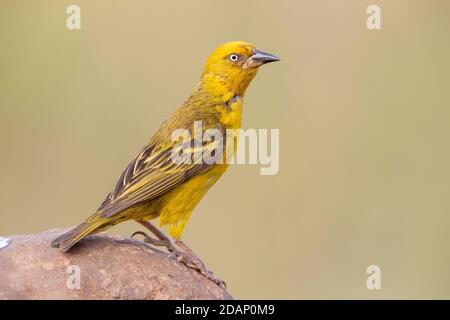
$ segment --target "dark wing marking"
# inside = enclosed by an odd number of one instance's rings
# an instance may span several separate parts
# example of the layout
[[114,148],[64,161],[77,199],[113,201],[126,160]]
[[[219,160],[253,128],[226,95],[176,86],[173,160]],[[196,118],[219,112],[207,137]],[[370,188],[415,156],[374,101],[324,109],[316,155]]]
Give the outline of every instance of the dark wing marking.
[[[191,157],[191,163],[178,163],[173,161],[172,156],[174,147],[161,150],[152,145],[147,145],[127,167],[121,175],[112,191],[99,208],[102,217],[110,217],[123,210],[143,202],[148,201],[157,197],[186,181],[190,178],[198,174],[205,172],[211,168],[214,164],[206,164],[194,158],[203,155],[194,146],[193,141],[189,141],[181,145],[184,149]],[[202,151],[212,148],[214,151],[218,144],[215,140],[201,143]]]

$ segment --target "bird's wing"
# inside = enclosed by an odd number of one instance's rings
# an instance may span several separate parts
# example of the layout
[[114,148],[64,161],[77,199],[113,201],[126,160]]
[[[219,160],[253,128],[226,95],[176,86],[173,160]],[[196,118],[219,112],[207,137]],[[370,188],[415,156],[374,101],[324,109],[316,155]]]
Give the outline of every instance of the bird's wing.
[[[206,164],[198,158],[206,149],[213,150],[218,150],[217,145],[221,142],[211,141],[194,144],[193,140],[181,144],[177,144],[167,148],[163,149],[151,144],[147,145],[127,167],[122,174],[111,192],[102,204],[98,210],[102,217],[110,217],[117,213],[140,203],[148,201],[157,197],[177,186],[196,175],[205,172],[211,168],[214,164]],[[176,147],[182,147],[185,153],[190,157],[191,163],[177,162],[172,159],[173,152]],[[201,145],[202,150],[198,150]]]

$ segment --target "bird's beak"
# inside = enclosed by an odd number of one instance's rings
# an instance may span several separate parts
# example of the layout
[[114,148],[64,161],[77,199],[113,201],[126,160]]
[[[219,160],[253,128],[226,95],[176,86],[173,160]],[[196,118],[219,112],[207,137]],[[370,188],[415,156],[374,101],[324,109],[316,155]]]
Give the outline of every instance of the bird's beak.
[[272,62],[278,61],[281,60],[277,57],[271,54],[260,51],[256,49],[253,49],[252,55],[248,58],[244,64],[243,68],[251,68],[256,67]]

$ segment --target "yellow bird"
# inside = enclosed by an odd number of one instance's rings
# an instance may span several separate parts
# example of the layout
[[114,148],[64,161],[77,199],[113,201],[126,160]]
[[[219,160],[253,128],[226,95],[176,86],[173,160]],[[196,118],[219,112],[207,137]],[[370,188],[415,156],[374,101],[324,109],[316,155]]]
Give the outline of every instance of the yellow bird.
[[[84,222],[53,241],[52,245],[66,251],[87,235],[99,232],[125,220],[133,219],[146,227],[157,239],[143,233],[146,242],[156,245],[166,246],[179,260],[196,269],[204,275],[220,284],[205,267],[201,261],[179,238],[194,208],[205,194],[227,169],[228,163],[206,163],[198,161],[182,162],[173,160],[174,149],[180,145],[179,141],[172,139],[172,133],[179,128],[192,132],[196,121],[201,121],[201,130],[214,129],[224,133],[228,130],[238,130],[241,126],[242,107],[245,91],[261,65],[280,60],[273,55],[258,50],[251,44],[241,41],[236,41],[223,44],[214,50],[207,60],[200,81],[191,95],[158,130],[140,152],[125,169],[110,193],[95,213]],[[147,220],[160,217],[160,225],[169,225],[169,234],[175,241],[171,240]],[[185,149],[193,156],[198,150],[198,145],[193,139],[189,143],[190,148]],[[210,141],[200,145],[202,152],[206,149],[217,147],[217,143]],[[223,153],[226,154],[226,143],[223,143]]]

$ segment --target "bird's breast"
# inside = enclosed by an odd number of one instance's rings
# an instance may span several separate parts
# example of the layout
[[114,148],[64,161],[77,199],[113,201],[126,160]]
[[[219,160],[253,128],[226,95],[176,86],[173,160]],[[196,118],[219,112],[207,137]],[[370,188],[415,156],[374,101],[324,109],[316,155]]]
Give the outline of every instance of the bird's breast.
[[225,128],[230,129],[238,129],[241,127],[242,119],[242,111],[243,101],[242,97],[237,95],[238,96],[234,96],[226,103],[217,107],[220,115],[220,121]]

